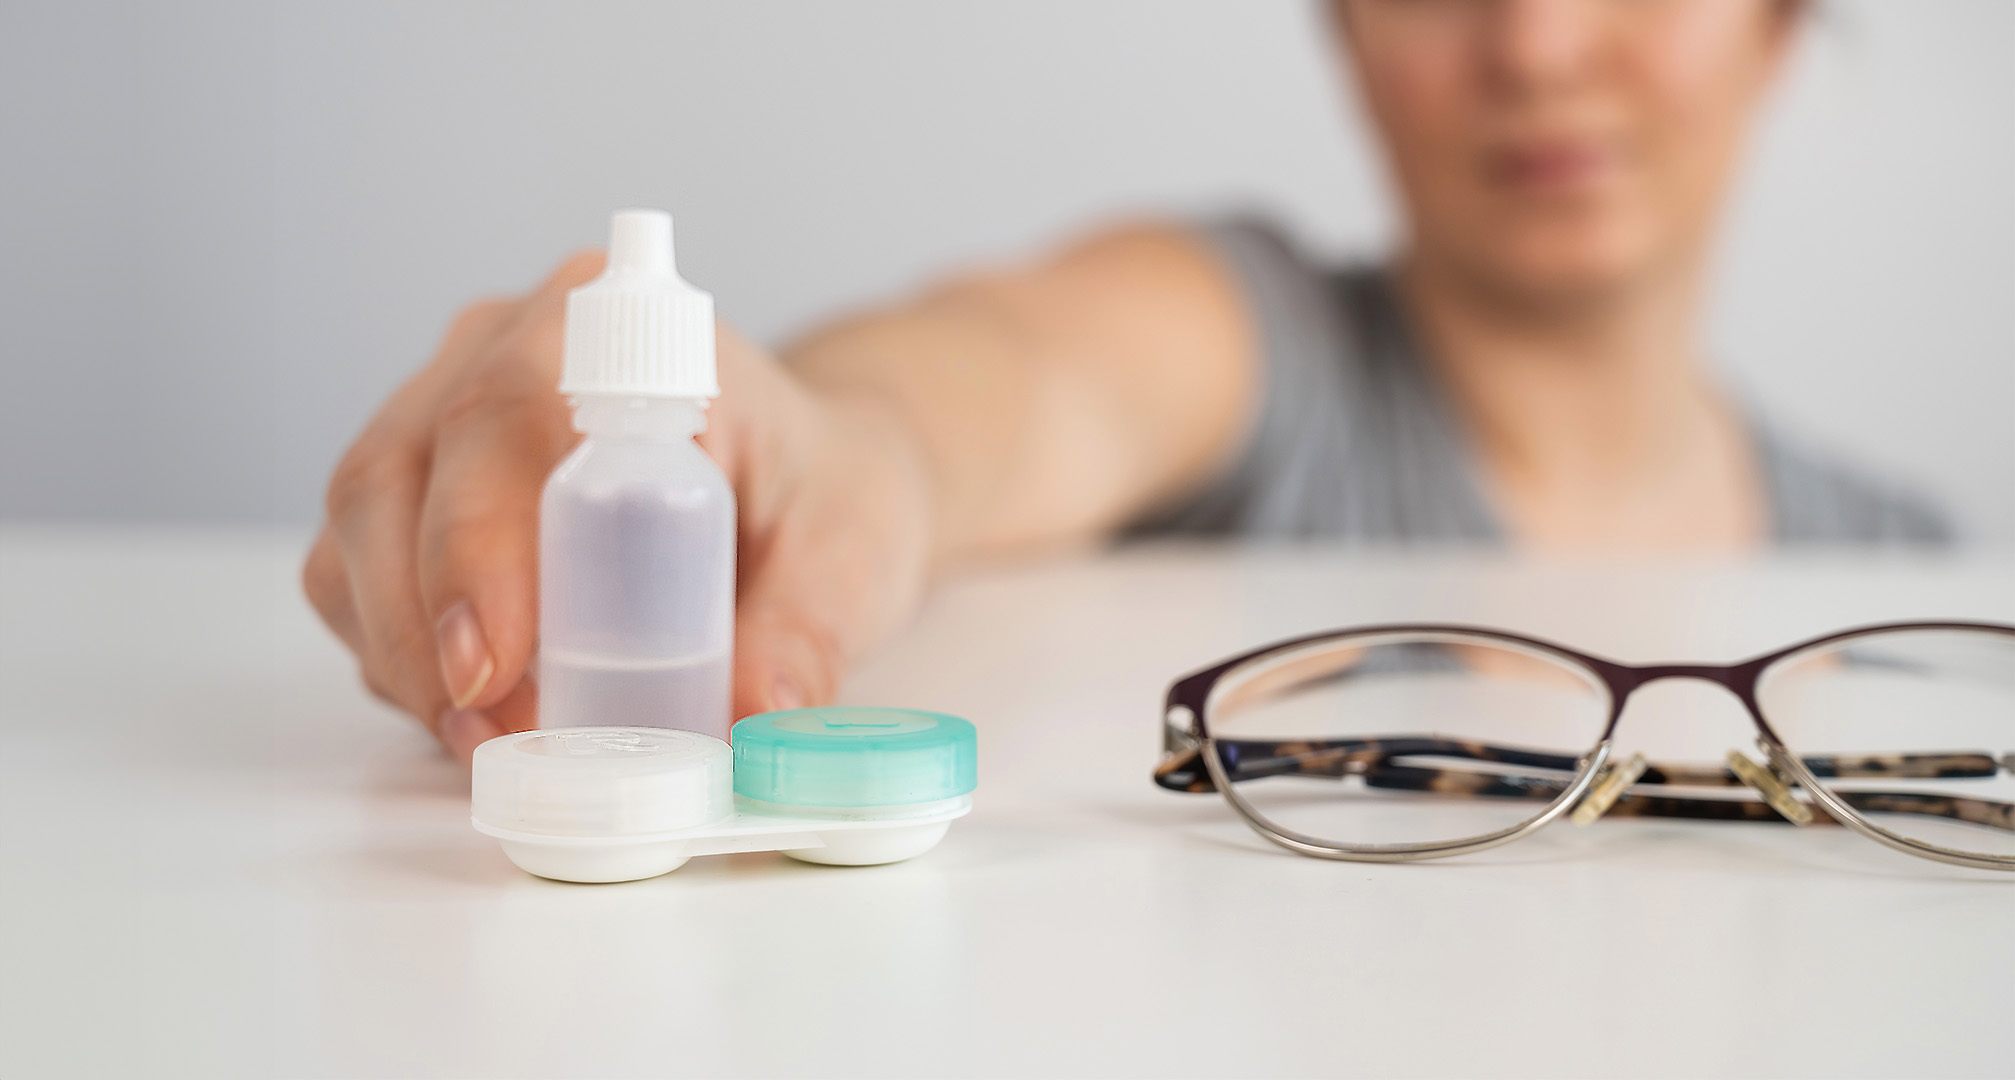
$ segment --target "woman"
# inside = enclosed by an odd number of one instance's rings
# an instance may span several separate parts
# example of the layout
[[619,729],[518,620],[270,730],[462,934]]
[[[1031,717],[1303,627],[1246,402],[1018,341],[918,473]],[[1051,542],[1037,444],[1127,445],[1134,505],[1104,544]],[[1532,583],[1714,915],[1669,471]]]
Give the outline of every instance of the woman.
[[[1087,542],[1128,530],[1289,535],[1389,542],[1481,542],[1544,550],[1731,552],[1775,541],[1929,542],[1949,531],[1926,506],[1787,445],[1713,384],[1701,360],[1697,318],[1707,246],[1747,127],[1793,39],[1804,5],[1785,0],[1335,0],[1332,21],[1393,166],[1409,230],[1390,266],[1331,274],[1302,260],[1278,236],[1254,224],[1137,224],[1090,237],[1038,265],[951,282],[909,303],[840,321],[772,358],[722,327],[719,398],[704,443],[735,483],[743,521],[735,685],[737,715],[828,700],[848,663],[905,617],[938,569],[977,556]],[[329,520],[303,572],[309,597],[355,654],[372,689],[421,719],[463,760],[484,738],[535,724],[536,508],[542,481],[576,440],[556,385],[564,293],[599,272],[599,256],[580,255],[525,298],[477,304],[458,317],[434,361],[395,394],[344,458],[328,490]]]

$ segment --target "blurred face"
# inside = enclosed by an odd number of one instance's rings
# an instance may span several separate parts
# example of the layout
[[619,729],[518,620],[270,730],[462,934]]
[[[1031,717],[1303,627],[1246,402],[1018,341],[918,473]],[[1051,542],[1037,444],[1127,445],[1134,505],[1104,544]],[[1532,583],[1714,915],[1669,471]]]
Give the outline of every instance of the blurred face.
[[1331,0],[1368,107],[1385,141],[1410,221],[1413,256],[1499,294],[1530,300],[1577,300],[1630,285],[1662,272],[1692,267],[1702,250],[1750,117],[1776,68],[1800,6],[1795,0]]

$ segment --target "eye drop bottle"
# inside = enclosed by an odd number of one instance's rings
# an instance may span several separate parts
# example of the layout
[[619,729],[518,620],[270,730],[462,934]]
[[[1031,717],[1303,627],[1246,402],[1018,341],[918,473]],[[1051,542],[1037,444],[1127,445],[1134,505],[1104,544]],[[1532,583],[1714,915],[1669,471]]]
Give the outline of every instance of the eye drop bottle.
[[679,728],[726,740],[729,727],[737,511],[731,486],[693,437],[704,431],[706,405],[718,394],[712,296],[679,279],[674,268],[672,218],[660,210],[625,210],[614,215],[606,272],[568,296],[561,392],[571,398],[575,428],[586,437],[548,478],[541,502],[539,709],[541,727],[644,726]]

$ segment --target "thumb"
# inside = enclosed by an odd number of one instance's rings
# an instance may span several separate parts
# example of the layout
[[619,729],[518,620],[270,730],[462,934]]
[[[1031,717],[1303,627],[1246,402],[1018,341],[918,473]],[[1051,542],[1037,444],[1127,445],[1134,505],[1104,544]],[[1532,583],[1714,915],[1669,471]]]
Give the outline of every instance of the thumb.
[[825,619],[801,605],[754,598],[744,603],[738,615],[735,649],[734,713],[737,718],[755,713],[825,704],[832,700],[844,671],[845,657],[838,634]]
[[743,551],[748,560],[738,598],[734,693],[735,715],[827,704],[834,698],[848,665],[889,632],[920,601],[928,567],[928,533],[921,502],[900,470],[876,466],[871,458],[847,454],[841,446],[820,460],[832,473],[805,478],[767,535],[744,536]]
[[851,663],[892,629],[920,600],[930,563],[928,483],[909,443],[890,433],[886,414],[876,407],[852,411],[846,404],[806,394],[790,374],[744,347],[724,351],[722,370],[724,420],[709,451],[720,456],[734,481],[741,518],[733,696],[735,716],[830,703]]
[[854,472],[855,486],[838,500],[804,499],[793,506],[768,542],[756,545],[738,603],[734,687],[734,715],[827,704],[833,699],[850,664],[892,629],[920,600],[927,566],[922,527],[898,529],[905,516],[877,497],[877,485]]
[[919,601],[926,567],[922,528],[897,528],[906,517],[883,499],[869,469],[849,470],[851,487],[821,496],[800,493],[765,542],[743,546],[750,559],[738,602],[734,687],[735,715],[827,704],[834,698],[849,665],[894,627]]

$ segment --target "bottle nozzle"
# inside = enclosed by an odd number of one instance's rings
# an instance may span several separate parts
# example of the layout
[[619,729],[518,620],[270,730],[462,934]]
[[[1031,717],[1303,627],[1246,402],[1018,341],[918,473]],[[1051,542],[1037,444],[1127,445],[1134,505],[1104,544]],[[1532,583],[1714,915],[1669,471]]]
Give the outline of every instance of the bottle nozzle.
[[671,215],[661,210],[630,209],[616,212],[613,216],[611,242],[608,255],[607,270],[611,273],[675,274],[673,250],[673,225]]

